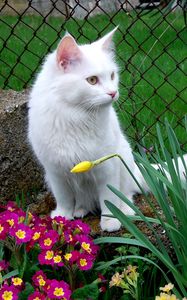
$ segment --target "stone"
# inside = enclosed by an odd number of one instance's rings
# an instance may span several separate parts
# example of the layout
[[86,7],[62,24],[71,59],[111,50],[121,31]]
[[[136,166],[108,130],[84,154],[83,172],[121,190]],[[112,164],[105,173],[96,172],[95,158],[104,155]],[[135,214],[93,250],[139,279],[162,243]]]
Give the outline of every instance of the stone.
[[1,204],[8,199],[14,200],[16,195],[22,193],[26,193],[38,190],[44,190],[44,184],[42,171],[33,154],[27,139],[27,113],[28,109],[27,106],[28,90],[18,92],[11,90],[0,90],[0,198]]

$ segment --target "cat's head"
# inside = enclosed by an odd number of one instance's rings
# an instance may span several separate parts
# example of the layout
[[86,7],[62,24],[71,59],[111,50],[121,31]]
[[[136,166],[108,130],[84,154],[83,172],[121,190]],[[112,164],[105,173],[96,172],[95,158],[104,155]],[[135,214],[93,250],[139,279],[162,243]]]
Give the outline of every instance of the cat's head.
[[63,100],[73,105],[79,105],[87,107],[94,107],[94,106],[111,104],[113,101],[117,100],[119,95],[118,90],[118,73],[117,66],[114,59],[114,53],[112,45],[112,38],[116,29],[115,29],[97,41],[87,45],[78,45],[72,35],[66,34],[59,44],[55,53],[56,65],[58,69],[59,78],[58,81],[60,87],[63,94]]

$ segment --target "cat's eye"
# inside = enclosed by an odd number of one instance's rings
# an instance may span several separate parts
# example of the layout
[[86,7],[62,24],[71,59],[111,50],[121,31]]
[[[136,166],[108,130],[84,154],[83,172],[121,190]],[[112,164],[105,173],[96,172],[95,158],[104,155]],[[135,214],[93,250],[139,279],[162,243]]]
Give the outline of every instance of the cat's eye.
[[91,76],[87,78],[86,77],[87,82],[92,85],[94,85],[98,83],[98,77],[96,76]]
[[111,80],[114,80],[115,74],[113,71],[111,74]]

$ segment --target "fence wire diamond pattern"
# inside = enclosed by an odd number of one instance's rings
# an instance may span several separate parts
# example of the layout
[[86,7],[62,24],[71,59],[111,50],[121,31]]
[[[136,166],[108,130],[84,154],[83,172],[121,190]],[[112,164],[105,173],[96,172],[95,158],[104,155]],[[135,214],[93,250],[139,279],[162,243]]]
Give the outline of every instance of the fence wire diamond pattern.
[[131,139],[149,148],[155,141],[155,125],[158,121],[162,124],[166,116],[175,130],[182,146],[186,149],[187,141],[184,126],[184,116],[187,111],[187,86],[186,82],[187,64],[187,30],[179,3],[173,4],[172,8],[164,13],[160,4],[150,1],[143,3],[136,0],[127,1],[117,0],[110,1],[104,0],[95,0],[89,1],[79,0],[0,0],[0,87],[4,89],[12,89],[19,90],[29,87],[41,65],[45,55],[54,49],[63,34],[67,30],[81,43],[86,43],[95,40],[119,24],[119,28],[115,38],[116,56],[120,70],[120,99],[116,107],[124,128]]

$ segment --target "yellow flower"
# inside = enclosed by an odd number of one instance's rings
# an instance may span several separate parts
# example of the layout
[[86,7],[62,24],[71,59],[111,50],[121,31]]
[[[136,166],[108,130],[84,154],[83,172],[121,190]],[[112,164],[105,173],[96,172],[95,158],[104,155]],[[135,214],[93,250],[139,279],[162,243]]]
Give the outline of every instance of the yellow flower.
[[165,293],[160,293],[160,296],[156,296],[155,300],[179,300],[173,293],[172,295]]
[[169,283],[163,287],[160,287],[160,290],[164,292],[169,293],[169,291],[171,291],[173,289],[174,285],[170,283]]
[[86,172],[92,169],[94,165],[93,162],[89,161],[84,161],[82,162],[81,162],[75,166],[71,169],[71,173],[77,173]]
[[83,161],[73,167],[70,172],[73,173],[77,173],[86,172],[90,170],[94,167],[111,158],[116,157],[120,158],[122,161],[122,158],[117,154],[111,154],[109,155],[108,155],[94,161]]
[[115,286],[120,286],[120,285],[122,281],[122,277],[118,272],[113,275],[111,280],[109,284],[110,287]]

